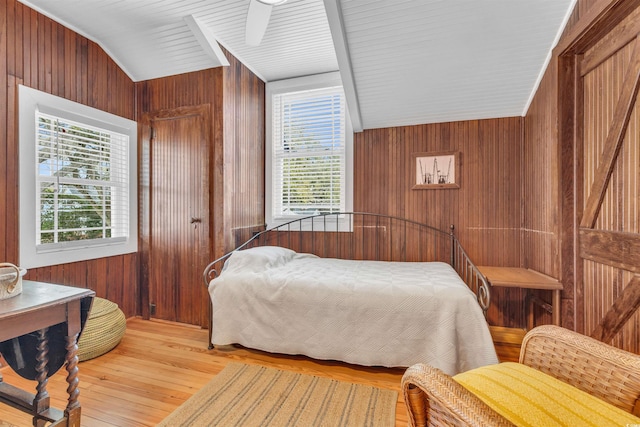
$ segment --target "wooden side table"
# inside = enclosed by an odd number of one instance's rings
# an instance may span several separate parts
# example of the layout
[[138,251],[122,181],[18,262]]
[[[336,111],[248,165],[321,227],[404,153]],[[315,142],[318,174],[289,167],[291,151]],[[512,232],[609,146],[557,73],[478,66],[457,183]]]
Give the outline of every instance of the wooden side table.
[[532,290],[547,290],[552,291],[552,303],[550,307],[546,304],[541,304],[551,312],[553,325],[560,325],[561,299],[561,293],[563,286],[558,280],[534,270],[522,268],[512,267],[478,266],[478,270],[486,277],[491,286],[500,287],[514,287],[526,289],[527,295],[525,300],[527,308],[527,328],[530,329],[534,326],[533,306],[536,299],[530,292]]
[[[0,301],[0,348],[6,360],[19,375],[38,382],[35,395],[3,382],[0,375],[0,403],[4,403],[31,414],[33,418],[33,426],[43,426],[51,421],[51,426],[80,427],[80,409],[78,398],[77,340],[89,311],[94,294],[93,290],[23,280],[23,290],[20,295]],[[68,389],[68,404],[63,412],[49,406],[49,395],[46,389],[48,378],[58,370],[64,362],[66,366]],[[48,334],[49,329],[58,330],[62,323],[62,336]],[[33,348],[21,348],[24,343],[33,344]],[[49,362],[56,359],[61,361],[56,365]],[[55,349],[59,349],[60,354],[54,354]]]

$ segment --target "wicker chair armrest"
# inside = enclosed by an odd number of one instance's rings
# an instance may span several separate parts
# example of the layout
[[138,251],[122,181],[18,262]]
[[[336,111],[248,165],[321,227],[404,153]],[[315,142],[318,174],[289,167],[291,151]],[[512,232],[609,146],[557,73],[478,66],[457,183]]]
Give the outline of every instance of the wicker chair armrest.
[[546,325],[533,328],[523,339],[519,362],[548,374],[626,411],[638,415],[636,408],[640,393],[640,356],[614,347],[573,331],[553,325]]
[[426,364],[416,364],[407,369],[402,379],[402,389],[411,427],[438,426],[512,426],[514,425],[492,409],[470,392],[459,384],[450,376],[438,369]]

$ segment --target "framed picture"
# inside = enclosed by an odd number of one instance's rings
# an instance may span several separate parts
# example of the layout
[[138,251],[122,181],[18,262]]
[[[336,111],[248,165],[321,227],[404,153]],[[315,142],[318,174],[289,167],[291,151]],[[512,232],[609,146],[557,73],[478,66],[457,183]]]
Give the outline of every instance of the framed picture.
[[412,158],[414,167],[413,184],[412,189],[443,189],[460,188],[459,181],[459,152],[450,151],[450,152],[413,153]]

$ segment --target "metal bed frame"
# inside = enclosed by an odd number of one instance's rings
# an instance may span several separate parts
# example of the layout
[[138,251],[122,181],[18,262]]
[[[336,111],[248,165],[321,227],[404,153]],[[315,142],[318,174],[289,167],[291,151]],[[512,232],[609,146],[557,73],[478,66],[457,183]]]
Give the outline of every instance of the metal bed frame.
[[[208,264],[203,273],[205,286],[220,274],[225,261],[236,251],[259,246],[281,246],[300,252],[312,253],[322,257],[355,260],[371,260],[413,262],[438,261],[449,263],[474,293],[485,317],[490,304],[490,294],[488,281],[471,260],[454,234],[454,225],[450,226],[447,232],[432,226],[408,219],[388,215],[358,212],[343,212],[307,216],[299,218],[257,233],[233,250]],[[209,326],[209,348],[213,347],[211,343],[212,324]]]

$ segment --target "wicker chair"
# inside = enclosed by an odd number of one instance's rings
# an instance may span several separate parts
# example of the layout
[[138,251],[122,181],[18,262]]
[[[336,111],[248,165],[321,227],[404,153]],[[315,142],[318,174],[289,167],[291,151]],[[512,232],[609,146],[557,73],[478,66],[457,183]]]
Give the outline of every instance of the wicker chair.
[[[616,348],[572,331],[556,326],[546,325],[535,328],[528,332],[523,341],[519,362],[556,378],[637,416],[640,411],[640,356]],[[513,424],[496,412],[450,377],[439,370],[428,365],[419,364],[408,368],[402,380],[402,388],[409,415],[410,426],[512,426]]]

